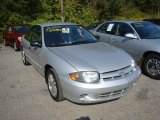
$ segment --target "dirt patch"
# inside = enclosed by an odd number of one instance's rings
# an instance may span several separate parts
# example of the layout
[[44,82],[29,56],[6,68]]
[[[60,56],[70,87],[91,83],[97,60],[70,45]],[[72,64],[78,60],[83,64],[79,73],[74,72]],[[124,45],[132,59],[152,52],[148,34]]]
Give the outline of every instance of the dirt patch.
[[148,96],[147,95],[149,91],[147,88],[141,88],[141,90],[136,93],[136,100],[138,100],[143,101],[148,99]]
[[15,88],[15,85],[10,85],[10,88]]

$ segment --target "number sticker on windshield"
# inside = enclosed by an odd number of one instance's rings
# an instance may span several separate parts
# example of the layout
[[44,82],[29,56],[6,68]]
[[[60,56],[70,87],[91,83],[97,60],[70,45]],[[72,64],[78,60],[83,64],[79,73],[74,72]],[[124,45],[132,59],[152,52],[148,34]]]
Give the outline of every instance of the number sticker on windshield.
[[62,28],[62,33],[70,33],[70,29],[68,28]]
[[47,27],[45,31],[48,32],[61,32],[61,28],[58,26],[54,27],[56,26],[52,27]]

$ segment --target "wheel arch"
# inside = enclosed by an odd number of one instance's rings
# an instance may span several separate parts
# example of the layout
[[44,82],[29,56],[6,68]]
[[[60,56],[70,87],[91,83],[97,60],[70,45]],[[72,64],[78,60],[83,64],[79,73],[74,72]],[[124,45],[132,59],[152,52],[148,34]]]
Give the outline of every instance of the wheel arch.
[[142,57],[139,62],[139,66],[140,64],[141,68],[146,57],[152,54],[155,55],[160,55],[160,53],[159,53],[155,51],[146,51],[142,56]]
[[142,71],[143,73],[151,78],[159,80],[160,79],[160,75],[155,76],[150,74],[151,73],[147,72],[145,65],[146,67],[146,60],[150,58],[150,57],[157,56],[159,59],[160,57],[160,53],[159,52],[151,51],[147,51],[149,52],[145,52],[143,55],[143,60],[141,65]]
[[[47,84],[47,72],[50,68],[54,69],[54,72],[55,70],[51,65],[47,64],[46,64],[44,68],[44,73],[46,82]],[[57,73],[55,73],[55,74],[56,74]]]
[[[53,72],[54,74],[57,79],[56,78],[57,83],[59,86],[59,92],[60,96],[56,101],[58,102],[63,100],[64,99],[65,99],[63,95],[63,91],[60,80],[59,81],[58,73],[57,75],[56,71],[51,65],[47,64],[46,64],[44,68],[45,78],[46,83],[48,84],[47,77],[47,71],[52,68],[54,71]],[[61,93],[61,94],[60,95],[60,93]]]
[[145,58],[149,55],[153,54],[156,55],[160,55],[160,53],[159,53],[155,51],[148,51],[143,54],[143,58]]

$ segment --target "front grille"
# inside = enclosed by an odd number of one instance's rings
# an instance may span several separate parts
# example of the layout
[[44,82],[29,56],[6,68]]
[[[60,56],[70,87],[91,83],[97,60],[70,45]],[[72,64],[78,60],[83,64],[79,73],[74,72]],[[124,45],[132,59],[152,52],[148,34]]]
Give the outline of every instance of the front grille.
[[134,70],[134,68],[130,65],[128,66],[127,66],[123,68],[116,70],[108,72],[105,72],[101,74],[101,78],[105,81],[112,80],[116,79],[114,80],[119,79],[125,77],[132,73]]
[[127,92],[129,88],[130,87],[120,90],[115,91],[107,93],[100,94],[99,97],[103,97],[108,98],[118,97],[119,95],[119,97],[127,93]]

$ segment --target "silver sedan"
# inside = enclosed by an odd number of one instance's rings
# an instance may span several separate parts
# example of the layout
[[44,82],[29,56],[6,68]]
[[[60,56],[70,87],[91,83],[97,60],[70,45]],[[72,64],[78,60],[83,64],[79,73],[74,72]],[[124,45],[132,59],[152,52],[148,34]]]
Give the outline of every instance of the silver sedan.
[[66,98],[71,101],[78,103],[97,103],[119,98],[126,94],[131,87],[133,86],[140,76],[141,72],[139,68],[135,63],[133,59],[126,52],[104,43],[98,42],[96,38],[90,33],[86,30],[80,26],[75,24],[69,23],[51,23],[47,24],[39,24],[32,27],[22,38],[22,50],[21,48],[23,63],[26,65],[32,64],[46,79],[49,91],[51,95],[55,101],[60,101]]
[[141,66],[142,67],[142,71],[148,76],[154,79],[160,79],[160,32],[160,27],[159,27],[152,23],[144,21],[107,21],[109,22],[105,22],[90,31],[94,34],[94,35],[99,36],[100,40],[109,44],[113,45],[122,49],[129,53]]

